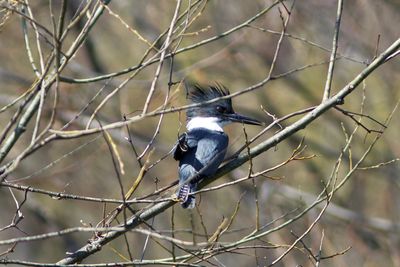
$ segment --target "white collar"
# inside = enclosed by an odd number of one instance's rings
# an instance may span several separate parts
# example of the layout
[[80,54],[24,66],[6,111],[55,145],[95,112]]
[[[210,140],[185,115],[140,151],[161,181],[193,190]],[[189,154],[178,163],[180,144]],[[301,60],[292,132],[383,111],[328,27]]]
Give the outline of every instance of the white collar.
[[186,127],[188,131],[199,128],[204,128],[213,131],[223,132],[223,128],[222,127],[227,124],[227,123],[220,120],[216,117],[194,117],[189,120]]

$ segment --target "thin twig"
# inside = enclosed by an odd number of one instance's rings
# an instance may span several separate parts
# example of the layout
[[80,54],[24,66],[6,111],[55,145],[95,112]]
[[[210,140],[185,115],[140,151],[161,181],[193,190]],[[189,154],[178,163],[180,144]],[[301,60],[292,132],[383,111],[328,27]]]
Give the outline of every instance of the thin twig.
[[329,63],[327,76],[322,101],[326,101],[330,96],[331,90],[332,80],[335,62],[338,45],[338,39],[342,14],[343,6],[343,0],[338,0],[338,4],[336,18],[334,32],[334,34],[332,42],[332,48],[330,58],[330,63]]
[[170,24],[168,33],[161,52],[158,66],[157,67],[156,72],[153,79],[143,110],[142,115],[144,115],[147,113],[150,103],[151,100],[155,90],[158,79],[160,75],[165,56],[168,49],[171,44],[170,41],[176,21],[177,21],[179,11],[181,4],[181,0],[178,0],[176,6],[174,14]]

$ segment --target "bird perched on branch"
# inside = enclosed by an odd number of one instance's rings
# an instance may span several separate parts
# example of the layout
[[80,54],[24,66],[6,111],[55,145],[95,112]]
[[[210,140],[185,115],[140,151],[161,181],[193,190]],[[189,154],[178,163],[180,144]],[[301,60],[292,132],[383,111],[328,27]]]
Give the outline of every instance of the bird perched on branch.
[[187,132],[180,136],[174,152],[174,159],[179,161],[179,187],[176,198],[180,201],[183,208],[195,208],[195,196],[190,194],[197,190],[197,185],[203,179],[214,174],[223,160],[228,146],[228,137],[223,130],[223,126],[232,122],[236,122],[254,125],[263,125],[260,121],[235,113],[232,106],[232,102],[230,98],[224,99],[219,98],[229,95],[229,90],[222,85],[218,84],[214,86],[203,87],[196,85],[189,89],[188,98],[193,104],[197,104],[209,101],[215,99],[219,99],[215,102],[210,103],[191,108],[187,110]]

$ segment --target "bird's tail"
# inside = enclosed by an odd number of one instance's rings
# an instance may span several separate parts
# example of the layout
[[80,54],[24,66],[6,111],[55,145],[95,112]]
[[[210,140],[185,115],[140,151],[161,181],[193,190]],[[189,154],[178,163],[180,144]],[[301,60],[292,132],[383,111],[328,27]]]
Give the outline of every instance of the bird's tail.
[[182,207],[186,209],[186,208],[193,209],[195,206],[195,198],[193,195],[189,195],[189,193],[191,193],[195,191],[196,189],[193,185],[187,184],[185,184],[181,186],[177,194],[177,198],[183,203],[181,203]]

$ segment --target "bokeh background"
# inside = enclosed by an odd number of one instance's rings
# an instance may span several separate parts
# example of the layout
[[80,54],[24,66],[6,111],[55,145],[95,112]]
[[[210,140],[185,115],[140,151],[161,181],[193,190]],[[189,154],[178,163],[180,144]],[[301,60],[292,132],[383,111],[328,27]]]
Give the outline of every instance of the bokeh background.
[[[161,233],[170,236],[173,221],[176,239],[203,242],[214,233],[224,218],[231,217],[240,198],[240,206],[232,225],[219,241],[234,242],[254,230],[256,219],[255,194],[258,200],[260,224],[270,228],[278,225],[310,204],[323,189],[346,142],[345,133],[350,134],[357,124],[337,111],[331,110],[303,130],[253,160],[254,172],[267,169],[287,159],[304,137],[305,156],[316,155],[312,159],[292,162],[263,177],[250,181],[202,194],[198,209],[193,211],[182,210],[179,204],[148,222]],[[388,127],[362,166],[372,166],[385,162],[392,162],[375,169],[358,170],[334,196],[331,205],[311,232],[302,241],[317,254],[322,240],[322,254],[328,256],[350,249],[342,255],[323,261],[324,266],[400,266],[400,238],[398,225],[400,212],[399,142],[398,133],[400,118],[397,110]],[[237,111],[267,122],[272,122],[263,109],[278,117],[318,104],[322,98],[333,35],[337,1],[295,1],[287,29],[288,34],[283,41],[272,75],[277,75],[309,65],[305,68],[270,82],[256,90],[232,99]],[[268,74],[282,27],[279,8],[286,19],[288,14],[282,5],[278,5],[247,27],[221,39],[175,56],[172,72],[173,81],[197,82],[201,84],[220,82],[235,92],[263,80]],[[119,71],[138,64],[149,45],[122,24],[121,19],[151,43],[169,27],[177,1],[118,0],[110,2],[110,12],[106,10],[76,55],[60,75],[71,78],[86,78]],[[7,177],[7,181],[42,189],[78,195],[120,199],[121,193],[107,144],[102,134],[73,139],[51,142],[22,161],[16,170]],[[388,0],[352,0],[344,3],[338,46],[339,59],[335,66],[332,89],[335,93],[355,77],[371,60],[399,37],[400,2]],[[110,211],[116,205],[72,200],[58,200],[42,194],[29,193],[21,211],[25,217],[16,227],[0,232],[0,239],[45,233],[72,227],[96,225],[103,217],[103,209]],[[25,48],[19,14],[3,14],[0,38],[0,104],[5,106],[28,89],[35,79]],[[363,85],[345,99],[344,109],[364,113],[381,122],[385,121],[399,100],[400,68],[398,58],[394,58],[367,78]],[[235,27],[270,5],[273,1],[200,1],[201,12],[187,30],[179,47],[186,47]],[[248,245],[282,246],[278,248],[251,248],[235,253],[221,254],[202,264],[209,266],[267,266],[297,238],[314,221],[321,208],[317,206],[297,221]],[[53,128],[59,129],[87,105],[85,110],[68,129],[82,129],[97,105],[130,74],[125,74],[111,79],[88,83],[60,83],[56,122]],[[104,125],[138,113],[143,107],[157,64],[153,64],[143,70],[123,87],[99,112],[98,117]],[[41,241],[18,244],[9,258],[38,262],[56,262],[85,244],[91,233],[80,233]],[[155,141],[151,162],[155,162],[171,150],[180,132],[184,132],[185,114],[173,113],[165,116]],[[135,196],[143,196],[176,180],[178,164],[169,155],[146,174]],[[140,169],[127,137],[126,127],[110,131],[124,162],[125,172],[121,179],[126,192],[130,188]],[[359,128],[351,144],[351,153],[346,152],[337,179],[342,180],[351,164],[357,161],[368,147],[375,134]],[[141,153],[153,135],[158,123],[158,116],[129,125],[136,150]],[[123,261],[127,255],[124,238],[119,238],[85,261],[89,263]],[[0,189],[0,227],[10,224],[16,209],[15,204],[8,188],[3,185]],[[150,259],[171,257],[172,244],[163,240],[149,239],[143,258]],[[307,251],[300,243],[276,266],[313,266]],[[166,59],[150,109],[161,106],[168,89],[170,61]],[[241,125],[230,125],[225,128],[230,137],[229,156],[242,146],[246,140]],[[35,18],[51,30],[48,1],[29,1]],[[126,234],[134,259],[142,258],[146,235],[134,232]],[[13,148],[5,162],[12,160],[29,144],[33,126],[32,122],[24,135]],[[171,106],[186,105],[184,85],[176,83],[171,89]],[[246,164],[210,185],[221,184],[245,176],[249,168]],[[67,1],[67,22],[82,5],[81,0]],[[0,128],[4,127],[17,109],[17,105],[0,114]],[[83,24],[78,23],[72,29],[63,46],[67,48],[76,37]],[[381,129],[378,124],[363,117],[363,123],[370,129]],[[262,129],[246,125],[246,132],[251,138]],[[52,101],[47,101],[43,121],[49,120]],[[260,138],[256,143],[274,134],[279,128],[275,127]],[[51,46],[40,40],[45,54],[51,52]],[[14,190],[17,200],[22,201],[25,192]],[[35,34],[30,30],[30,42],[35,45]],[[182,11],[194,1],[183,1]],[[59,10],[60,1],[53,1],[54,10]],[[283,122],[282,126],[290,125],[296,118]],[[177,256],[186,253],[175,246]],[[287,9],[293,4],[285,1]],[[2,246],[0,252],[8,248]]]

